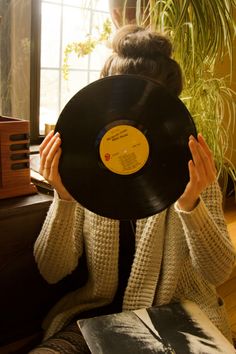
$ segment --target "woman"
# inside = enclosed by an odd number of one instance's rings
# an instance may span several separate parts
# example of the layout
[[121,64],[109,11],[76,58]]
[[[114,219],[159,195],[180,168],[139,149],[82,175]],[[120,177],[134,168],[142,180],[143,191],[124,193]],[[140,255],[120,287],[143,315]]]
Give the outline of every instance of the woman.
[[[50,312],[44,322],[45,334],[45,341],[31,353],[42,353],[48,350],[64,353],[89,352],[76,324],[76,319],[120,311],[165,304],[186,299],[193,301],[197,304],[228,339],[232,340],[224,307],[216,292],[216,286],[225,281],[229,276],[235,261],[235,254],[226,227],[223,214],[221,192],[216,180],[216,171],[212,154],[200,133],[197,140],[193,137],[189,137],[189,148],[193,157],[189,164],[189,180],[184,192],[176,203],[157,215],[134,222],[114,220],[99,216],[85,209],[75,201],[63,185],[58,170],[58,165],[61,153],[61,140],[59,134],[50,133],[42,143],[40,149],[41,158],[40,173],[55,187],[55,197],[34,248],[35,258],[42,276],[50,283],[56,283],[76,268],[81,257],[85,253],[88,270],[88,281],[84,286],[62,298]],[[101,73],[101,77],[118,74],[137,74],[154,79],[166,86],[177,97],[182,91],[182,78],[180,66],[171,58],[172,48],[170,41],[166,37],[134,25],[129,25],[118,30],[113,40],[113,53],[107,60]]]

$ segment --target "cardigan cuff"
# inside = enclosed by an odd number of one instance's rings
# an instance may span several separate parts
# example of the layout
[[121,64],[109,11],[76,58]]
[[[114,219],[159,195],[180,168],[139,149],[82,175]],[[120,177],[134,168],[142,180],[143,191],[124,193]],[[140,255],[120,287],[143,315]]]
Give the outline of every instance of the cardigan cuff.
[[57,220],[59,215],[62,216],[64,221],[66,216],[68,218],[70,214],[75,212],[75,210],[82,212],[84,208],[75,200],[71,201],[64,200],[59,198],[59,196],[55,189],[54,192],[54,196],[53,203],[54,207],[52,207],[52,216],[57,215]]
[[191,227],[191,229],[199,229],[199,225],[203,226],[203,223],[207,222],[209,212],[204,202],[200,196],[198,203],[194,209],[190,211],[185,211],[179,208],[178,206],[178,202],[174,203],[174,207],[176,211],[184,222],[187,227]]

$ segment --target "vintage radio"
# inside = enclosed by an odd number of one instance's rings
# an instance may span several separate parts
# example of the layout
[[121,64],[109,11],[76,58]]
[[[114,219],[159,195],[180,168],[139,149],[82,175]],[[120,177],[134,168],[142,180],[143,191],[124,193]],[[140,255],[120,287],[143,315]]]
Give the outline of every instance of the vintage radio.
[[37,193],[37,189],[33,183],[31,183],[30,173],[29,150],[29,122],[25,120],[21,120],[16,118],[0,116],[0,199]]

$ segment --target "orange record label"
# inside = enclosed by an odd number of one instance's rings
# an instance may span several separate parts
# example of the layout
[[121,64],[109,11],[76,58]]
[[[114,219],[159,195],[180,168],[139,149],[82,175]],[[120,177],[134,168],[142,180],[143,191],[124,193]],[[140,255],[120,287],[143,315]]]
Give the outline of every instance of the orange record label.
[[117,174],[125,175],[132,174],[140,170],[145,164],[148,158],[149,154],[149,145],[147,140],[144,134],[138,129],[132,126],[128,125],[118,125],[108,130],[104,135],[101,140],[99,148],[100,156],[102,161],[107,168],[111,171]]

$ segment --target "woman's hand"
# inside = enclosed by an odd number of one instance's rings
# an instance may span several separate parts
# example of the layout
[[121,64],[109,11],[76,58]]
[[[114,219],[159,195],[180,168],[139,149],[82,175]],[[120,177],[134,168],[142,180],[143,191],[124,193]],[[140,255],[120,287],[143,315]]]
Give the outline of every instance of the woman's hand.
[[70,201],[74,200],[73,198],[66,189],[62,183],[59,173],[58,169],[59,161],[61,154],[61,147],[60,149],[61,141],[60,136],[58,132],[54,135],[52,130],[45,138],[40,146],[39,150],[40,154],[40,167],[39,172],[56,190],[61,199]]
[[188,166],[190,179],[187,185],[183,194],[178,200],[178,204],[179,208],[185,211],[190,211],[194,209],[198,202],[200,194],[211,184],[215,181],[216,177],[216,170],[212,153],[201,134],[198,134],[198,141],[192,136],[190,136],[189,141],[189,146],[192,156],[192,160],[190,160]]

